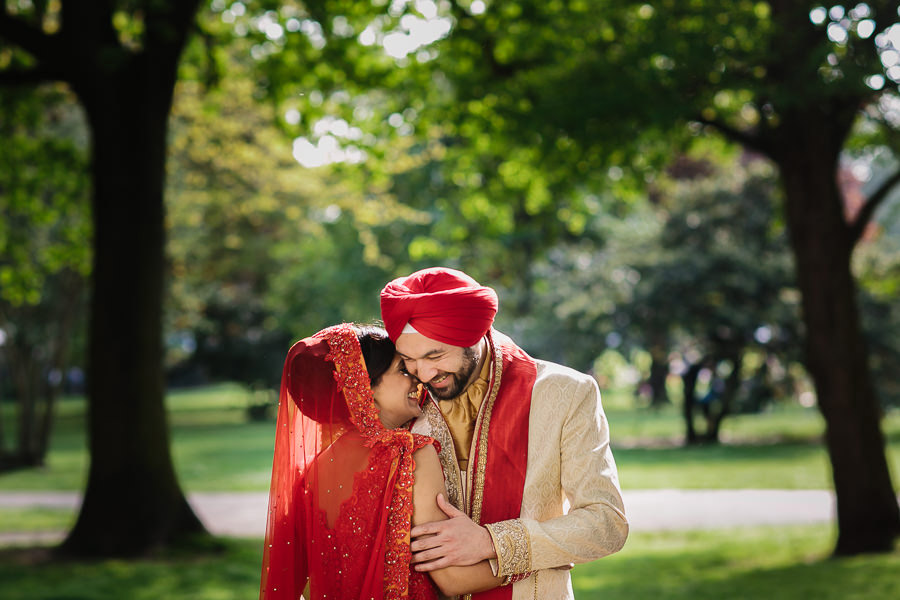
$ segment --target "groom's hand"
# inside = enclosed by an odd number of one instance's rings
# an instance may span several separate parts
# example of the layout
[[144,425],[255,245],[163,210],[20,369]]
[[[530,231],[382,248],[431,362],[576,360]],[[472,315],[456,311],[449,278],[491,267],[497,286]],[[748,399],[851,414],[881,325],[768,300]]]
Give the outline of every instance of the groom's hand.
[[452,566],[469,566],[486,559],[497,558],[490,535],[487,529],[473,522],[470,518],[450,504],[441,493],[437,495],[437,505],[450,519],[425,523],[412,528],[411,533],[413,540],[411,544],[412,561],[417,571],[430,571]]

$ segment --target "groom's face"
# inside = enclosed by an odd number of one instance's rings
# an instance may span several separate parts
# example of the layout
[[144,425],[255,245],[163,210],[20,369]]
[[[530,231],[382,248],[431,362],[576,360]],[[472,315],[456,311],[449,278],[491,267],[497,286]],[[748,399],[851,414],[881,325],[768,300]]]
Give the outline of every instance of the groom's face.
[[420,380],[435,398],[442,400],[449,400],[461,394],[475,378],[480,359],[479,346],[462,347],[446,344],[430,339],[419,333],[402,333],[396,341],[397,351],[401,358],[406,371]]

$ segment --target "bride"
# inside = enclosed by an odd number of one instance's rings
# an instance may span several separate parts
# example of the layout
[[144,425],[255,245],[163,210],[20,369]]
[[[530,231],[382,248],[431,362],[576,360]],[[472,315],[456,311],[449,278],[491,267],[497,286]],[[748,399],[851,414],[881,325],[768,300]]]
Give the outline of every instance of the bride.
[[410,526],[448,518],[436,505],[437,494],[447,495],[434,439],[409,432],[409,423],[421,414],[422,388],[401,369],[401,363],[384,329],[344,324],[330,327],[296,343],[288,353],[282,376],[260,596],[260,600],[297,600],[305,589],[304,597],[312,599],[426,599],[470,593],[494,588],[500,584],[487,561],[467,567],[451,567],[424,574],[411,569]]

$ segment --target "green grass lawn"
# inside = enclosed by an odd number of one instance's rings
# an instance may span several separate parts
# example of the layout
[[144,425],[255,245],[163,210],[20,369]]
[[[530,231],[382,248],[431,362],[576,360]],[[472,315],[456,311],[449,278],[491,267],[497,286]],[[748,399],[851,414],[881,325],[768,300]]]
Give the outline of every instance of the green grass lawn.
[[[269,482],[274,435],[274,422],[249,422],[246,417],[249,393],[237,385],[220,385],[191,390],[179,390],[167,396],[173,456],[182,485],[189,491],[266,490]],[[0,474],[0,490],[82,490],[87,470],[86,439],[84,424],[84,399],[72,398],[60,402],[46,467]]]
[[[817,410],[781,406],[765,414],[732,416],[725,422],[722,445],[683,448],[679,443],[683,425],[676,406],[657,411],[634,408],[627,394],[606,394],[605,400],[622,487],[627,490],[668,488],[691,489],[744,489],[748,488],[831,489],[830,469],[826,453],[820,441],[824,424]],[[182,485],[186,491],[243,491],[266,490],[269,482],[274,429],[273,421],[251,422],[245,417],[250,395],[237,385],[222,385],[175,392],[167,398],[171,428],[173,456]],[[61,401],[46,467],[0,475],[0,490],[58,490],[79,491],[83,488],[87,464],[84,427],[84,400],[75,398]],[[0,531],[32,531],[64,529],[75,518],[71,510],[49,509],[0,509]],[[897,478],[900,461],[900,412],[894,411],[883,421],[889,442],[888,455]]]
[[257,597],[258,593],[262,547],[262,541],[227,540],[222,549],[209,552],[176,551],[154,559],[135,561],[112,560],[81,562],[50,562],[33,551],[0,550],[0,598],[8,600],[244,600]]
[[827,559],[833,544],[832,533],[828,527],[814,526],[745,528],[725,530],[654,533],[640,533],[632,535],[621,552],[596,562],[576,567],[573,579],[577,599],[630,600],[650,599],[667,600],[793,600],[811,598],[818,600],[886,600],[896,598],[900,576],[900,548],[890,554],[842,559]]
[[[891,554],[843,559],[826,559],[831,543],[831,532],[825,527],[772,527],[695,532],[635,533],[620,553],[593,563],[577,566],[572,575],[578,600],[794,600],[811,597],[820,600],[893,600],[896,596],[900,563],[900,550]],[[243,600],[257,596],[262,542],[251,540],[227,540],[222,551],[207,553],[176,552],[156,559],[132,562],[106,561],[79,563],[34,563],[30,552],[0,551],[0,596],[5,600],[194,600]]]
[[[824,424],[817,410],[785,405],[763,414],[733,416],[724,421],[722,445],[685,448],[681,446],[683,424],[676,406],[657,411],[633,408],[629,395],[609,393],[604,400],[611,427],[613,447],[624,489],[684,488],[689,489],[735,489],[752,488],[827,489],[831,487],[829,461],[821,441]],[[237,385],[222,385],[171,393],[167,400],[170,418],[173,456],[182,485],[189,491],[247,491],[268,489],[275,422],[248,422],[245,415],[250,395]],[[82,490],[87,466],[84,426],[84,402],[80,398],[61,401],[46,468],[0,474],[0,490]],[[888,456],[896,477],[900,477],[900,410],[887,415],[882,425],[888,438]]]
[[66,531],[74,525],[76,515],[74,510],[44,507],[22,508],[0,507],[0,533],[13,533],[47,531],[55,532]]
[[[798,598],[887,600],[895,598],[900,576],[900,551],[885,555],[836,560],[826,558],[834,545],[829,525],[632,534],[622,553],[576,568],[573,575],[577,598],[612,600],[794,599]],[[680,488],[711,489],[763,488],[830,489],[830,473],[826,454],[820,443],[824,424],[816,410],[782,406],[766,414],[735,416],[726,421],[722,445],[686,448],[679,445],[682,423],[676,407],[655,411],[633,408],[627,396],[610,394],[604,397],[624,489]],[[256,597],[262,542],[253,540],[227,540],[221,552],[178,552],[151,560],[77,563],[40,563],[33,552],[0,548],[0,597],[4,600],[232,599]],[[182,484],[187,491],[266,490],[268,483],[275,423],[246,421],[249,396],[242,388],[227,385],[172,393],[168,398],[173,455]],[[60,404],[48,462],[45,468],[0,475],[0,490],[81,490],[86,469],[83,399],[68,399]],[[21,508],[0,510],[0,532],[59,531],[69,528],[75,516],[71,510]],[[894,412],[885,419],[889,458],[895,470],[900,463],[900,413]]]

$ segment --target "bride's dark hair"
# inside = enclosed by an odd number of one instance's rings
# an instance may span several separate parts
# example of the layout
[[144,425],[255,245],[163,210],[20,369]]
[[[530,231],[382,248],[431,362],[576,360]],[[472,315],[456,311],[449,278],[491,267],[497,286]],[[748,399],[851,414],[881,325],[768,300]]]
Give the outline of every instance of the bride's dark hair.
[[384,329],[374,325],[355,325],[354,327],[359,341],[371,385],[376,386],[381,377],[388,369],[393,361],[395,354],[395,346]]

